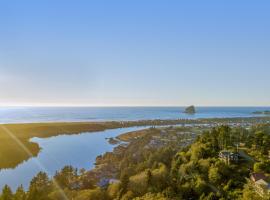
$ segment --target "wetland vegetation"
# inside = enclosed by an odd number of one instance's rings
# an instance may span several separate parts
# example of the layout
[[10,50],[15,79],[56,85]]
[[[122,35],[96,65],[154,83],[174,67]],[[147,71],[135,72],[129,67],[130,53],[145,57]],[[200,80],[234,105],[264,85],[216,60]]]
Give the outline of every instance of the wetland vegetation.
[[209,127],[218,125],[219,124],[225,124],[234,125],[241,124],[245,126],[252,124],[265,123],[270,122],[270,117],[249,117],[245,118],[224,118],[202,119],[195,119],[159,120],[124,121],[98,122],[87,122],[45,123],[37,123],[15,124],[1,124],[0,127],[0,169],[7,168],[14,168],[20,163],[28,159],[33,156],[37,156],[41,148],[35,143],[29,140],[34,137],[45,138],[53,136],[61,135],[66,134],[78,134],[84,132],[105,131],[103,130],[110,129],[121,128],[137,126],[148,126],[183,125],[190,125],[203,124],[209,126]]
[[[78,169],[68,166],[59,171],[50,179],[46,173],[41,172],[31,181],[29,189],[24,190],[21,186],[14,194],[7,185],[3,188],[2,199],[24,199],[28,200],[41,199],[61,200],[66,198],[80,200],[152,200],[156,199],[165,200],[198,199],[202,200],[215,199],[232,199],[253,200],[269,199],[268,192],[261,196],[256,189],[256,183],[249,177],[253,173],[263,173],[265,177],[269,177],[270,128],[269,124],[256,124],[251,126],[217,125],[213,127],[197,125],[182,127],[167,127],[153,128],[122,134],[116,138],[125,142],[114,148],[113,152],[108,152],[96,158],[96,167],[92,170]],[[239,159],[229,162],[220,157],[220,151],[237,152]]]

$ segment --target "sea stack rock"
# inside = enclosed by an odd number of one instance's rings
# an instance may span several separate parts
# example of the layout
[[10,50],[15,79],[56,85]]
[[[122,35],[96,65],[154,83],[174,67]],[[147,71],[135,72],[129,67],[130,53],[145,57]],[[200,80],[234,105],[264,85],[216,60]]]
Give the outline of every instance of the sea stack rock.
[[192,105],[192,106],[187,107],[184,112],[184,113],[191,114],[195,114],[196,113],[195,106]]

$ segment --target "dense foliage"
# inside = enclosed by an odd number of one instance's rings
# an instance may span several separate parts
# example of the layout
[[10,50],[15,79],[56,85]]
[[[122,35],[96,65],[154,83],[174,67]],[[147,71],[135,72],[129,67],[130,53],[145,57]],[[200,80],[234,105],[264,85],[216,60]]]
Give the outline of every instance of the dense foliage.
[[173,125],[182,124],[188,124],[192,125],[201,124],[232,123],[244,123],[246,124],[267,123],[270,121],[270,117],[268,115],[267,117],[229,118],[198,119],[188,119],[166,120],[147,120],[135,121],[93,122],[68,122],[62,123],[58,122],[54,123],[36,123],[14,124],[0,124],[0,169],[11,168],[15,168],[19,164],[38,154],[40,149],[37,143],[30,142],[30,138],[35,137],[49,137],[58,135],[63,134],[77,134],[82,132],[86,132],[101,131],[108,129],[128,127],[139,126]]
[[[113,154],[108,154],[98,159],[99,164],[104,164],[105,160],[109,160],[112,168],[116,169],[115,178],[121,180],[102,187],[97,186],[97,180],[91,176],[91,172],[83,170],[78,171],[70,166],[66,166],[51,179],[45,173],[41,172],[34,177],[27,192],[21,186],[13,194],[9,187],[5,186],[2,191],[1,200],[16,200],[20,199],[25,200],[63,200],[67,199],[82,200],[168,200],[197,199],[204,200],[227,199],[241,199],[245,200],[254,199],[252,200],[261,199],[253,190],[248,180],[251,172],[254,170],[260,172],[270,172],[268,154],[270,150],[270,138],[268,125],[261,125],[250,129],[238,128],[231,128],[227,126],[222,126],[214,128],[199,135],[196,140],[189,146],[183,148],[173,141],[166,145],[159,148],[146,148],[151,140],[152,136],[148,134],[134,140],[130,143],[127,149],[119,155]],[[227,164],[218,158],[218,153],[224,149],[230,149],[233,151],[239,151],[251,159],[243,159],[236,163]],[[157,134],[159,130],[151,130]]]

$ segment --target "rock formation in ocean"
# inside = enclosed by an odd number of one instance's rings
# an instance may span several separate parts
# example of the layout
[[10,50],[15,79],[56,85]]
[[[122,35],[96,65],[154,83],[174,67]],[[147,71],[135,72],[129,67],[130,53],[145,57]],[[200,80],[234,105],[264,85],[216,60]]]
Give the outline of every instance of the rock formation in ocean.
[[184,112],[184,113],[191,114],[195,114],[196,113],[195,106],[192,105],[192,106],[187,107]]

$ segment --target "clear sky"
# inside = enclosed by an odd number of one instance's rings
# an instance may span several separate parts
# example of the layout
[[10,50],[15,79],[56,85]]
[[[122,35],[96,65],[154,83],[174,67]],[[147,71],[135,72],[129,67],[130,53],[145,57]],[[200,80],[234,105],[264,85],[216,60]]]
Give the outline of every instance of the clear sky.
[[0,104],[5,105],[135,105],[194,105],[215,106],[270,106],[270,1],[230,0],[162,0],[106,0],[84,0],[40,0],[0,0]]

